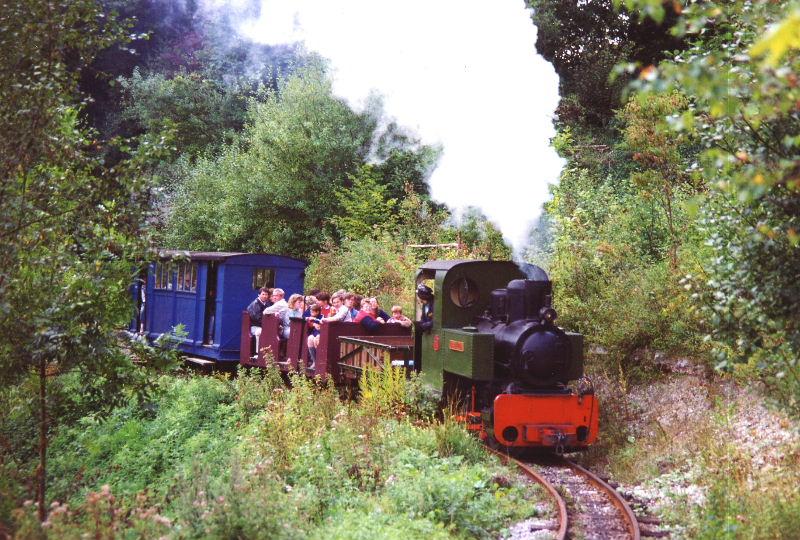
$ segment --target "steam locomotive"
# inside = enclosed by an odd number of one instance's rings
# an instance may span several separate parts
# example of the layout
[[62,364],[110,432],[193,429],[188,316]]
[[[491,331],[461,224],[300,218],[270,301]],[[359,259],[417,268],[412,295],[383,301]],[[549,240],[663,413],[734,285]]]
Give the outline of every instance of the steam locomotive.
[[559,328],[555,323],[557,315],[552,306],[552,285],[543,269],[530,265],[520,266],[508,261],[431,261],[418,270],[417,282],[432,281],[436,296],[432,329],[418,336],[417,343],[423,379],[446,396],[469,396],[469,410],[463,417],[469,428],[479,433],[481,437],[510,448],[548,447],[566,451],[584,448],[595,442],[598,434],[598,404],[590,384],[583,376],[583,336]]

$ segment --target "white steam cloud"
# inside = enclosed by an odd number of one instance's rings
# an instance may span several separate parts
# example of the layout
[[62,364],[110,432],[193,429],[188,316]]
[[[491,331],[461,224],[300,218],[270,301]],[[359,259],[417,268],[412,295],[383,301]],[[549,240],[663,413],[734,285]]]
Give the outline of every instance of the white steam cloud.
[[[372,89],[384,95],[386,111],[402,125],[415,130],[426,143],[442,143],[445,152],[430,180],[433,197],[455,208],[477,206],[500,227],[508,241],[518,248],[524,246],[526,233],[548,196],[547,184],[556,181],[563,163],[548,145],[553,134],[552,117],[558,101],[558,79],[551,65],[535,53],[536,30],[522,0],[501,0],[478,2],[474,0],[407,0],[401,3],[370,0],[262,0],[259,17],[241,22],[240,32],[255,41],[270,44],[304,41],[306,48],[328,58],[332,66],[335,92],[358,108]],[[238,7],[253,6],[252,1],[238,0]]]

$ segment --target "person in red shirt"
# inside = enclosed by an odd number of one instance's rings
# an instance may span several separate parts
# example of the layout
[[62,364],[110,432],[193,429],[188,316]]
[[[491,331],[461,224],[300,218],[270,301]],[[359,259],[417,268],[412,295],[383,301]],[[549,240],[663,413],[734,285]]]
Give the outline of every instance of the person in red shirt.
[[316,295],[317,301],[320,306],[321,310],[321,317],[324,318],[329,317],[336,312],[330,304],[330,294],[325,292],[321,292]]

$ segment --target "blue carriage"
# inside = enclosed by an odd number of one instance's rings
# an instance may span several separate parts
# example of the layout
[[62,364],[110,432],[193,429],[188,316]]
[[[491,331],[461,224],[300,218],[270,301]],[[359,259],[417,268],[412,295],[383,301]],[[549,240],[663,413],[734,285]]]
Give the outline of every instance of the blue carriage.
[[261,287],[279,287],[285,291],[287,297],[294,293],[302,293],[307,262],[299,259],[271,254],[255,254],[224,252],[206,252],[161,250],[157,261],[149,265],[146,279],[138,284],[134,293],[137,298],[136,316],[131,329],[152,340],[182,324],[187,334],[180,344],[180,349],[188,355],[218,362],[238,362],[239,356],[242,310],[256,297]]

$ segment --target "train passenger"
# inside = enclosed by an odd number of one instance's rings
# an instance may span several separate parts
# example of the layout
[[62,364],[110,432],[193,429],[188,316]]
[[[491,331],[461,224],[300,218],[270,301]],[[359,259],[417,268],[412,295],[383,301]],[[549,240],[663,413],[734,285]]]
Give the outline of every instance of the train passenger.
[[399,324],[403,327],[408,328],[412,325],[412,321],[408,317],[403,314],[402,307],[398,305],[394,305],[391,309],[391,317],[387,321],[388,324]]
[[272,291],[272,298],[273,304],[264,310],[264,315],[273,314],[280,322],[281,326],[278,330],[278,335],[280,339],[285,339],[284,337],[283,318],[284,312],[288,310],[288,304],[284,298],[285,292],[280,288],[274,288]]
[[312,295],[307,295],[304,300],[304,307],[303,318],[306,319],[310,316],[310,307],[314,304],[318,303],[316,297]]
[[246,309],[250,318],[250,334],[257,339],[260,335],[262,327],[262,318],[264,310],[268,307],[269,296],[270,292],[269,288],[262,287],[259,291],[258,295]]
[[309,307],[310,316],[307,318],[308,330],[309,336],[308,334],[307,344],[310,362],[308,368],[313,369],[315,365],[317,348],[319,341],[319,337],[321,325],[321,305],[316,303]]
[[331,310],[330,315],[323,317],[322,320],[324,322],[341,321],[346,314],[346,309],[343,303],[343,298],[337,293],[331,297]]
[[344,297],[344,304],[348,311],[343,321],[346,322],[353,322],[358,313],[358,309],[356,309],[354,305],[355,303],[356,295],[352,293],[346,293]]
[[359,312],[354,321],[361,324],[364,329],[369,333],[372,333],[378,329],[385,321],[377,316],[374,306],[365,298],[362,302],[362,308]]
[[288,309],[283,312],[282,332],[283,338],[288,340],[290,332],[290,319],[293,317],[300,318],[303,314],[303,301],[304,297],[300,294],[294,294],[290,296],[288,303]]
[[283,312],[288,309],[288,305],[284,298],[285,292],[279,288],[274,288],[272,291],[272,305],[265,308],[263,314],[273,314],[280,318]]
[[375,309],[377,316],[383,320],[384,322],[388,322],[390,318],[389,314],[382,310],[379,303],[378,299],[375,297],[371,297],[370,300],[371,303]]
[[363,300],[363,296],[361,295],[356,294],[354,297],[354,302],[353,306],[355,310],[360,311],[361,309],[361,305]]
[[433,309],[434,295],[432,289],[421,282],[417,287],[416,294],[422,303],[421,316],[417,326],[421,331],[426,332],[431,330],[433,326]]
[[324,292],[319,292],[316,297],[321,309],[321,317],[329,317],[332,313],[333,309],[329,302],[331,298],[329,293]]

